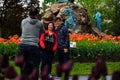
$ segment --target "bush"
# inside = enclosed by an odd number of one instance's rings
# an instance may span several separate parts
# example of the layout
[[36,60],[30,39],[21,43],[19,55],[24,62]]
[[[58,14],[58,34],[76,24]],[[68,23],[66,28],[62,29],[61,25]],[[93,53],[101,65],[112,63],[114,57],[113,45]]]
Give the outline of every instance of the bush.
[[[78,44],[76,44],[76,48],[71,48],[70,50],[71,54],[71,58],[74,59],[79,59],[83,60],[81,59],[85,60],[84,59],[88,61],[91,60],[95,60],[96,58],[101,56],[101,57],[112,60],[119,60],[120,54],[120,36],[105,35],[105,34],[100,37],[102,38],[97,37],[92,34],[87,34],[83,35],[79,34],[70,34],[70,41],[74,41]],[[20,42],[20,38],[16,35],[12,36],[11,35],[8,39],[0,38],[0,54],[5,54],[11,57],[12,56],[16,55],[18,52],[18,46]]]
[[91,60],[89,59],[94,59],[98,57],[102,57],[108,59],[113,59],[111,60],[116,59],[116,60],[119,59],[120,55],[120,44],[118,44],[114,42],[110,41],[106,41],[100,42],[98,41],[94,42],[87,40],[82,40],[84,41],[77,42],[76,48],[71,49],[71,54],[73,58],[82,58],[80,59],[84,58],[88,59]]
[[18,44],[12,43],[12,42],[8,44],[0,43],[0,54],[5,54],[9,56],[13,56],[17,54],[18,52]]

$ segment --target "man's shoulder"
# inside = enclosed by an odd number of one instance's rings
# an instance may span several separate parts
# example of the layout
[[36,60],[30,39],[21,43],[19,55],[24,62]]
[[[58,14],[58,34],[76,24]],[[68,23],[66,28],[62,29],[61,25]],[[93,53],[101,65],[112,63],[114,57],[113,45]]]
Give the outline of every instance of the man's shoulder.
[[68,29],[64,24],[61,28],[61,29],[66,30]]
[[28,17],[27,17],[23,19],[22,22],[24,22],[28,20]]
[[37,23],[39,26],[43,26],[43,24],[39,19]]
[[24,24],[28,21],[28,18],[25,18],[21,21],[23,25]]

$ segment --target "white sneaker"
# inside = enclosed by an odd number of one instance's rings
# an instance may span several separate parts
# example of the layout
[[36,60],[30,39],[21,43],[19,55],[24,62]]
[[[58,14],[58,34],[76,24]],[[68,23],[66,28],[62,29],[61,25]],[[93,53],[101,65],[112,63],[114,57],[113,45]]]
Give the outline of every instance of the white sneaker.
[[48,77],[50,78],[54,77],[50,74],[48,74]]

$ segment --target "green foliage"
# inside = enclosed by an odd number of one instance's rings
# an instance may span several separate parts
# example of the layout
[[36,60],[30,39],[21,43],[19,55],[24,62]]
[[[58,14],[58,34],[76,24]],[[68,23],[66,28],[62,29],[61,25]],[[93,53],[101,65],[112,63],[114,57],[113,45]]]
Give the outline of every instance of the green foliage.
[[10,66],[14,66],[14,68],[18,75],[20,75],[20,67],[16,66],[14,61],[10,60],[9,62]]
[[[77,47],[75,48],[71,48],[70,50],[71,54],[71,58],[76,60],[77,59],[81,59],[79,58],[84,59],[88,60],[86,61],[90,60],[94,60],[96,57],[100,56],[103,57],[108,60],[114,59],[112,60],[118,60],[120,56],[120,44],[114,43],[116,42],[109,41],[105,41],[101,42],[97,41],[98,42],[92,42],[87,40],[83,40],[85,41],[77,42]],[[6,44],[2,43],[0,43],[0,54],[5,54],[9,56],[13,56],[17,54],[18,52],[18,45],[13,43]]]
[[6,0],[6,3],[3,4],[5,5],[0,8],[3,8],[4,6],[4,14],[3,15],[5,16],[1,16],[4,18],[2,25],[0,27],[1,32],[0,30],[2,37],[6,38],[7,37],[10,35],[16,34],[20,34],[21,30],[20,29],[20,24],[23,17],[23,8],[21,4],[20,3],[19,4],[20,0]]
[[116,58],[117,60],[120,56],[120,52],[119,47],[120,49],[120,44],[116,44],[115,42],[110,41],[96,42],[92,42],[87,40],[83,40],[85,41],[77,42],[77,48],[71,49],[71,54],[73,58],[81,58],[85,57],[89,59],[94,59],[98,56],[99,56],[103,57],[107,59],[111,59]]
[[43,4],[42,5],[44,10],[51,6],[53,4],[57,2],[57,0],[44,0]]
[[113,27],[110,28],[110,33],[113,35],[119,36],[120,34],[120,30],[119,32],[120,28],[120,20],[118,18],[118,21],[114,21]]
[[15,56],[18,52],[18,45],[13,43],[6,44],[2,43],[0,43],[0,54],[5,54],[12,57],[13,56]]
[[[110,25],[114,24],[112,23],[109,24],[109,22],[105,22],[107,23],[103,22],[109,20],[114,21],[115,17],[115,5],[113,0],[78,0],[78,2],[84,7],[82,8],[86,8],[88,12],[88,14],[93,24],[95,23],[93,16],[97,11],[101,12],[102,14],[102,23],[103,21],[102,26],[103,24],[102,28],[103,26],[103,31],[107,29],[111,29],[110,28]],[[109,26],[104,26],[105,24],[108,25],[109,25]]]

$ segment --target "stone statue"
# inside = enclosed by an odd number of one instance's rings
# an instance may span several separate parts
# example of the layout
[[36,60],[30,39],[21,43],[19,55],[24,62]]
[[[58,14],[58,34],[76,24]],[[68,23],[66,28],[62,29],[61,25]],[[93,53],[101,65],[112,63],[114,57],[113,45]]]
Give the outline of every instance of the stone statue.
[[101,13],[100,12],[96,12],[98,13],[94,14],[95,22],[95,26],[101,31],[102,31],[101,28]]
[[70,27],[68,26],[72,26],[74,31],[76,30],[76,24],[77,24],[75,16],[73,10],[68,6],[66,6],[66,10],[62,15],[61,13],[62,18],[64,16],[69,16],[65,21],[65,26]]
[[58,0],[59,3],[65,2],[69,2],[68,1],[73,3],[75,1],[73,0]]
[[72,3],[75,1],[73,0],[68,0]]
[[68,2],[70,0],[58,0],[59,3],[64,2]]

